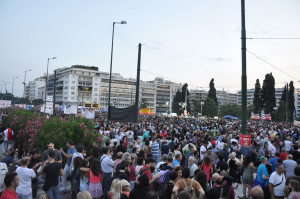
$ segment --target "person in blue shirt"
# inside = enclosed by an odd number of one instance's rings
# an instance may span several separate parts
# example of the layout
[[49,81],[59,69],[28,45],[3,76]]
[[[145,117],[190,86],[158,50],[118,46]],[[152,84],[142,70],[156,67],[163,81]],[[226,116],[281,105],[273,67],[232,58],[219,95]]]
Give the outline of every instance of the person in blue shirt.
[[163,155],[164,154],[168,154],[169,153],[169,149],[170,149],[168,145],[167,146],[167,141],[165,141],[162,143],[161,150],[161,154]]
[[265,198],[269,198],[270,194],[268,189],[269,177],[269,176],[266,166],[268,163],[268,158],[264,157],[261,158],[261,163],[258,167],[257,172],[257,176],[256,178],[258,182],[262,185],[263,185],[264,197]]
[[181,160],[182,159],[181,154],[177,154],[175,157],[175,159],[173,161],[172,168],[175,168],[179,166],[180,168],[180,164]]
[[68,148],[67,152],[66,154],[62,148],[60,148],[60,152],[67,158],[67,162],[64,168],[64,172],[62,178],[62,187],[63,185],[61,192],[66,192],[67,184],[67,178],[71,173],[71,165],[72,157],[75,152],[77,152],[75,148],[72,140],[68,140],[66,143],[66,145]]
[[242,153],[244,157],[245,157],[250,154],[250,149],[246,143],[242,146],[244,147],[241,147],[240,151],[241,155]]
[[280,152],[276,152],[275,154],[275,158],[271,158],[269,161],[269,165],[270,163],[272,167],[272,172],[276,171],[277,163],[278,158],[279,160]]

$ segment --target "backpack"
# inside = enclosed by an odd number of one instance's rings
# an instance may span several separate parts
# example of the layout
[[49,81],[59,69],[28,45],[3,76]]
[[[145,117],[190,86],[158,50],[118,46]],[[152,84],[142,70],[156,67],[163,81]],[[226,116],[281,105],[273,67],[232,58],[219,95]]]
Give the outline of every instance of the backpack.
[[190,186],[187,186],[187,184],[185,180],[183,178],[183,182],[185,186],[184,191],[185,192],[187,192],[190,196],[191,199],[196,199],[195,189],[193,188],[193,184],[194,180],[191,180],[191,182]]
[[169,173],[172,171],[170,170],[164,170],[160,171],[160,176],[158,180],[156,181],[161,184],[166,182],[169,181]]
[[151,169],[148,168],[147,168],[140,170],[140,171],[138,175],[146,174],[143,172]]

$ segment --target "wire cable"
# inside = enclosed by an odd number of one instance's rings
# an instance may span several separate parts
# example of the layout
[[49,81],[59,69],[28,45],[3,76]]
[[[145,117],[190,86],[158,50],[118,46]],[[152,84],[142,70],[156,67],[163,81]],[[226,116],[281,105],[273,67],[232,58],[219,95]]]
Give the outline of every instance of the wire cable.
[[264,59],[253,53],[247,49],[247,52],[251,54],[267,64],[271,66],[285,74],[290,77],[298,81],[299,81],[299,79],[289,74],[278,67],[277,67],[271,63]]
[[262,39],[271,40],[299,40],[300,38],[245,38],[248,39],[252,40],[259,39],[264,40]]

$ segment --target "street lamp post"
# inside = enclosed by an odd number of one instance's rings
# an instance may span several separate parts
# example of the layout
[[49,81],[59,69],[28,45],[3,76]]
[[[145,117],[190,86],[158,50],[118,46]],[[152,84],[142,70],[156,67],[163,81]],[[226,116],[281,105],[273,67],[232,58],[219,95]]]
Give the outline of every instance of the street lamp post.
[[51,57],[53,58],[48,58],[47,63],[47,70],[46,79],[45,90],[44,105],[44,113],[46,108],[46,104],[47,90],[48,76],[49,61],[51,59],[57,59],[57,57]]
[[108,125],[110,118],[110,102],[111,88],[111,84],[112,72],[112,68],[113,52],[114,36],[114,30],[115,24],[127,24],[127,22],[122,20],[121,22],[113,22],[112,38],[111,54],[110,66],[110,70],[109,85],[109,89],[108,104],[108,108],[107,123]]
[[199,103],[201,104],[201,118],[203,116],[202,113],[202,108],[204,104],[204,102]]
[[24,87],[23,98],[25,98],[25,94],[26,82],[26,73],[32,71],[30,68],[29,70],[25,70],[24,83],[23,81]]
[[12,86],[12,104],[14,104],[14,96],[13,91],[14,83],[14,79],[17,79],[19,77],[13,77]]
[[7,95],[7,89],[6,84],[10,82],[2,81],[4,83],[5,87],[5,92]]

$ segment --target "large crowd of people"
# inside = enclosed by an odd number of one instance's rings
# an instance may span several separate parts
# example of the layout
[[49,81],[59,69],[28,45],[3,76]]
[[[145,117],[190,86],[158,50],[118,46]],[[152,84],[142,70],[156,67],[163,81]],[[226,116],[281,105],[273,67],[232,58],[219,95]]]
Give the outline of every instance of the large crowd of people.
[[[18,148],[13,146],[14,131],[10,127],[2,126],[3,137],[0,155],[2,159],[0,166],[0,185],[1,199],[15,198],[28,199],[37,197],[42,198],[60,199],[62,193],[71,192],[71,198],[118,199],[140,199],[144,197],[148,199],[177,199],[202,198],[213,199],[217,198],[268,199],[279,199],[287,197],[291,199],[300,199],[300,169],[299,128],[290,124],[270,122],[251,121],[247,122],[247,134],[251,135],[251,143],[240,145],[241,122],[221,119],[209,119],[151,116],[140,116],[138,126],[130,123],[111,122],[106,126],[104,116],[97,115],[94,121],[95,127],[102,136],[102,143],[96,141],[90,143],[93,147],[92,154],[87,154],[83,145],[74,146],[73,140],[67,141],[65,147],[56,150],[55,145],[50,139],[40,157],[35,152],[18,154]],[[236,191],[239,185],[242,186],[242,195],[237,196]],[[40,188],[46,193],[38,196],[36,191]]]

